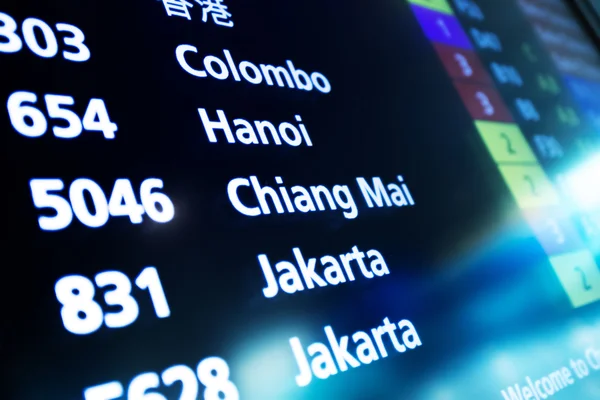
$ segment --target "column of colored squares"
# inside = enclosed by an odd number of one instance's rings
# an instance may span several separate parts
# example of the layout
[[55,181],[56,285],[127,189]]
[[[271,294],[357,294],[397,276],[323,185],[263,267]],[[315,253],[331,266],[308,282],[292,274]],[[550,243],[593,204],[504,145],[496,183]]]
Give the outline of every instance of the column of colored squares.
[[560,197],[537,159],[528,142],[495,88],[492,79],[483,66],[474,50],[469,38],[446,0],[408,0],[413,11],[425,34],[433,44],[467,109],[475,121],[475,126],[524,216],[548,255],[555,272],[574,308],[580,307],[600,300],[600,272],[592,254],[585,246],[578,232],[570,221],[568,212],[560,205]]

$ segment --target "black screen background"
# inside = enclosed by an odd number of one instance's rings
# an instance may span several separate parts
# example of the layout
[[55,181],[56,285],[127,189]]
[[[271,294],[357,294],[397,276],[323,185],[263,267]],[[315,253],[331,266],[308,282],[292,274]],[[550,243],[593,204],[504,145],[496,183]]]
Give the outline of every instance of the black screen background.
[[[599,310],[598,305],[572,310],[539,244],[526,226],[450,80],[407,5],[400,1],[382,1],[374,4],[309,0],[291,4],[273,1],[228,3],[236,25],[232,30],[196,21],[167,17],[160,2],[138,0],[127,2],[32,1],[22,4],[3,2],[1,10],[19,21],[34,16],[51,24],[66,22],[82,28],[93,57],[86,63],[73,63],[60,58],[41,59],[27,50],[1,57],[0,97],[4,99],[17,90],[70,95],[78,101],[73,109],[81,116],[90,97],[102,98],[119,129],[113,141],[104,140],[100,133],[84,133],[76,140],[60,140],[49,134],[34,140],[19,135],[12,129],[5,106],[0,109],[6,184],[3,189],[7,221],[1,292],[3,308],[1,348],[9,399],[78,399],[84,388],[117,379],[125,384],[144,371],[158,371],[175,364],[196,365],[201,359],[215,354],[227,360],[243,398],[307,399],[330,398],[350,399],[419,398],[421,388],[481,347],[543,333],[578,317],[588,322]],[[281,350],[282,363],[295,366],[286,340],[299,334],[304,344],[325,340],[322,327],[331,324],[339,336],[378,326],[383,318],[412,320],[424,345],[416,351],[390,357],[299,389],[290,375],[277,393],[242,381],[242,359],[262,340]],[[62,178],[66,183],[87,176],[109,193],[116,178],[130,178],[136,187],[146,178],[159,177],[175,205],[176,219],[162,226],[146,219],[142,225],[132,225],[127,218],[111,218],[105,227],[93,230],[76,222],[61,232],[41,232],[27,182],[32,178]],[[104,270],[121,270],[133,279],[148,264],[158,268],[172,313],[170,319],[156,319],[147,294],[136,295],[141,315],[133,325],[117,330],[104,327],[89,336],[74,336],[63,328],[53,288],[57,279],[70,273],[91,277]],[[390,276],[264,299],[261,290],[265,284],[255,256],[266,253],[271,260],[292,260],[291,248],[300,247],[305,257],[343,254],[357,244],[361,250],[378,249],[391,270]],[[357,219],[347,221],[340,212],[244,217],[231,207],[225,190],[230,179],[257,175],[263,184],[275,185],[274,176],[282,176],[287,185],[349,184],[360,211]],[[197,46],[201,55],[220,55],[229,48],[235,60],[281,65],[290,58],[298,69],[325,73],[334,88],[330,94],[192,77],[181,70],[175,59],[175,48],[182,43]],[[196,108],[223,109],[230,118],[290,121],[301,114],[315,147],[250,146],[208,143]],[[379,176],[389,182],[403,174],[416,200],[416,208],[367,209],[354,178]],[[501,302],[503,312],[475,319],[479,309],[495,310]],[[500,387],[491,385],[481,398],[497,398]],[[270,367],[258,365],[257,375],[266,374]],[[102,305],[101,290],[95,298]]]

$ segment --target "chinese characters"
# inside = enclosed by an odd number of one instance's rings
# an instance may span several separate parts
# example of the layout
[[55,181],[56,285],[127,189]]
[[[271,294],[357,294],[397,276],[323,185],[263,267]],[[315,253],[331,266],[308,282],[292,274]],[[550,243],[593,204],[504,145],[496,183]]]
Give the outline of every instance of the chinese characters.
[[[204,23],[208,22],[210,17],[215,24],[221,26],[230,28],[234,26],[234,22],[231,20],[232,14],[227,11],[228,7],[224,4],[224,0],[194,0],[200,7],[202,11],[202,20]],[[192,19],[190,9],[194,7],[194,3],[186,0],[162,0],[164,6],[168,16],[182,17],[190,20]]]

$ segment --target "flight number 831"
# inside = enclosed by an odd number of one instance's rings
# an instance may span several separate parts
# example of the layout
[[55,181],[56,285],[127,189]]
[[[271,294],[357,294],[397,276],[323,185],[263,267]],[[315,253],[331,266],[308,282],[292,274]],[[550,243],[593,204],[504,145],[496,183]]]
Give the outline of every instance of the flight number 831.
[[[65,329],[74,334],[81,335],[87,335],[96,331],[104,324],[109,328],[122,328],[132,324],[139,316],[139,307],[137,302],[131,294],[132,284],[127,275],[118,271],[104,271],[96,275],[93,282],[85,276],[77,275],[68,275],[58,280],[55,285],[55,295],[61,306],[61,317]],[[170,309],[156,267],[147,267],[135,278],[135,284],[139,289],[148,290],[157,318],[166,318],[170,316]],[[108,288],[104,294],[104,302],[109,306],[115,306],[121,309],[116,312],[105,312],[99,303],[94,300],[96,293],[96,288]]]

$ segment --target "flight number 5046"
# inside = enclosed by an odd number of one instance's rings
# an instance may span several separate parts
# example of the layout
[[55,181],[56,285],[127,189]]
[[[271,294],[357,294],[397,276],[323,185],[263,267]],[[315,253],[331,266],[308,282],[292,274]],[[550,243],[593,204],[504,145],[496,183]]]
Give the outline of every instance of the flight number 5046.
[[[173,204],[167,195],[155,190],[163,188],[163,181],[155,178],[147,179],[141,183],[139,194],[142,204],[138,204],[130,179],[117,179],[108,200],[102,188],[95,182],[89,179],[83,178],[74,181],[70,186],[68,192],[68,200],[56,192],[61,191],[66,187],[61,179],[31,179],[30,186],[34,205],[41,209],[48,208],[54,210],[55,216],[39,216],[38,222],[41,229],[47,231],[57,231],[67,228],[73,220],[74,215],[83,224],[92,228],[98,228],[104,226],[110,217],[128,216],[132,224],[140,224],[143,220],[143,215],[147,214],[154,222],[163,223],[171,221],[175,213]],[[84,194],[88,195],[94,208],[92,212],[89,207]]]

